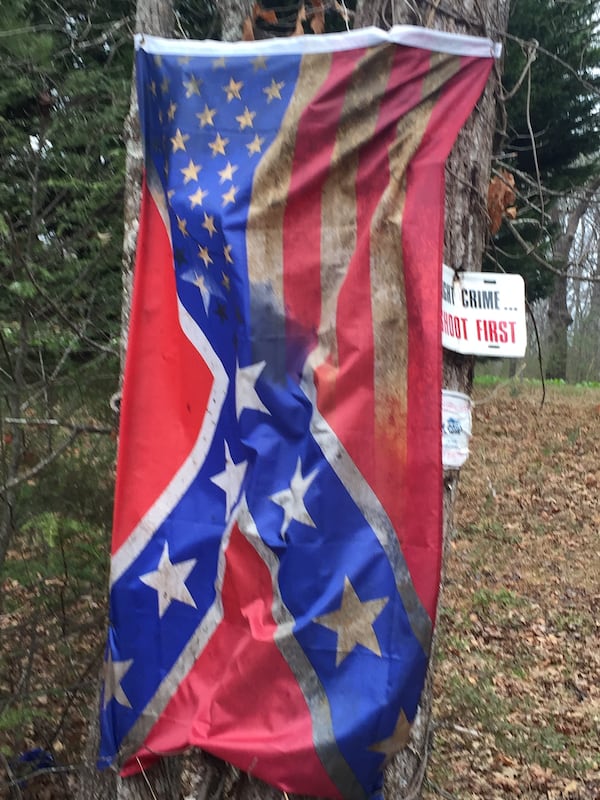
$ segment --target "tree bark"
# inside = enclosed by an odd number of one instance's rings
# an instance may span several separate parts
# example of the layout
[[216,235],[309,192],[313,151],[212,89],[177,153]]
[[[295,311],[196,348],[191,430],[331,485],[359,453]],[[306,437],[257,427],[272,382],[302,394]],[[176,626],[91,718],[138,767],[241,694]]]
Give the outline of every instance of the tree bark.
[[[566,205],[559,202],[552,208],[551,217],[552,223],[561,231],[555,240],[553,246],[553,260],[555,265],[563,274],[554,275],[554,282],[552,291],[548,299],[548,333],[545,377],[549,379],[566,380],[567,374],[568,342],[568,329],[573,321],[567,305],[567,288],[568,280],[567,276],[569,255],[576,229],[584,209],[581,203],[573,213],[569,215]],[[567,223],[566,228],[562,228],[562,216],[566,217]]]
[[568,279],[566,275],[555,275],[553,288],[548,300],[548,327],[547,354],[545,376],[548,379],[567,380],[568,347],[568,329],[573,321],[567,305],[567,285]]
[[[480,271],[489,233],[485,201],[490,177],[498,91],[498,70],[494,70],[476,110],[460,132],[447,164],[446,175],[446,211],[444,259],[447,264],[468,271]],[[477,0],[457,0],[444,6],[445,12],[438,9],[439,4],[421,0],[410,2],[380,0],[364,4],[356,25],[380,24],[415,24],[447,31],[488,36],[496,41],[505,32],[508,20],[509,0],[481,2]],[[429,675],[422,695],[420,709],[412,733],[410,746],[396,757],[386,771],[385,796],[405,800],[420,797],[431,739],[432,680],[436,640],[434,636]],[[445,388],[471,395],[474,360],[445,350],[444,357],[443,384]],[[459,477],[459,470],[446,470],[444,477],[444,549],[446,553],[452,530],[454,509]]]
[[[590,296],[588,310],[580,330],[580,353],[578,369],[578,380],[596,381],[600,379],[600,362],[599,358],[600,348],[600,242],[595,245],[595,267],[592,275],[593,281],[588,290]],[[595,219],[597,220],[600,215],[597,213]]]
[[[139,121],[137,94],[134,68],[132,83],[129,112],[124,125],[124,137],[126,145],[126,162],[124,204],[124,236],[122,262],[121,335],[121,377],[122,377],[129,325],[134,264],[138,230],[143,164],[143,155]],[[173,34],[174,22],[173,0],[138,0],[136,8],[135,32],[167,37]]]
[[[447,172],[447,203],[445,249],[445,258],[448,263],[467,270],[480,270],[488,233],[485,203],[490,174],[498,85],[495,76],[489,83],[479,104],[477,113],[471,116],[460,135],[449,161]],[[407,4],[397,1],[379,0],[375,2],[359,4],[355,27],[373,24],[386,27],[391,24],[419,24],[445,30],[484,35],[497,39],[499,31],[505,31],[508,17],[508,0],[484,3],[473,0],[452,3],[453,16],[438,14],[431,3],[421,0]],[[432,674],[431,670],[422,697],[421,707],[413,726],[410,745],[388,765],[385,778],[384,796],[400,800],[413,800],[419,797],[425,773],[431,737]],[[271,787],[242,775],[238,771],[216,759],[200,756],[211,782],[211,800],[281,800],[282,795]],[[473,360],[447,352],[444,362],[444,387],[470,394],[472,380]],[[445,542],[449,540],[458,480],[458,470],[445,473],[444,514]],[[193,796],[200,798],[207,797],[206,783],[201,792]]]
[[[95,765],[100,737],[98,720],[100,696],[98,696],[90,717],[84,760],[80,771],[77,794],[78,800],[132,800],[140,798],[156,798],[160,800],[174,800],[178,795],[178,788],[181,765],[178,759],[162,760],[149,772],[124,781],[112,770],[98,771]],[[124,137],[126,144],[126,162],[124,204],[124,236],[122,260],[121,337],[121,383],[123,372],[129,324],[135,255],[138,231],[143,165],[143,154],[139,121],[137,94],[134,67],[129,112],[124,125]],[[173,0],[138,0],[136,10],[135,32],[161,36],[172,35],[174,23]]]
[[[493,79],[489,83],[477,110],[460,134],[449,163],[447,174],[447,213],[445,251],[447,263],[470,270],[480,269],[487,236],[487,221],[485,206],[490,170],[498,83]],[[399,23],[419,24],[435,28],[490,36],[496,39],[506,28],[509,0],[455,0],[450,16],[437,11],[437,4],[421,0],[405,3],[400,0],[377,0],[358,4],[355,27],[372,24],[384,27]],[[223,761],[197,751],[188,761],[192,779],[187,796],[203,800],[283,800],[283,794],[258,780],[248,777]],[[414,800],[420,796],[426,767],[431,735],[432,672],[430,672],[409,746],[387,766],[385,778],[384,796],[398,800]],[[444,365],[444,385],[448,388],[469,393],[471,386],[473,361],[448,352]],[[238,39],[249,4],[246,0],[228,0],[220,4],[225,39]],[[451,528],[458,477],[458,471],[445,473],[444,520],[446,542]],[[128,797],[152,798],[153,793],[141,785],[142,794]],[[92,796],[81,796],[80,800],[98,799]],[[156,785],[152,783],[154,794],[159,797]],[[171,798],[179,796],[173,787]]]
[[595,179],[588,184],[581,198],[574,207],[568,208],[568,200],[564,205],[559,202],[552,208],[551,217],[552,222],[560,231],[553,245],[553,263],[563,273],[555,276],[552,293],[549,297],[548,314],[549,331],[547,345],[547,354],[545,376],[550,379],[566,380],[568,361],[568,329],[573,321],[567,303],[568,271],[571,249],[580,221],[590,206],[593,196],[600,184],[600,179]]
[[218,6],[221,23],[222,37],[223,41],[239,41],[242,37],[242,31],[243,21],[250,15],[253,4],[253,0],[220,0]]

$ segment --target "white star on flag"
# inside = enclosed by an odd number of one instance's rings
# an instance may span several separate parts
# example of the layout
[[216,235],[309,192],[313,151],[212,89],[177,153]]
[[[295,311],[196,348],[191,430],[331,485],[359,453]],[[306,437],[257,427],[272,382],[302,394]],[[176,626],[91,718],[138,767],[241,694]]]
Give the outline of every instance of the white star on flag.
[[403,709],[401,709],[396,725],[390,736],[372,745],[368,749],[385,755],[387,760],[396,753],[405,748],[410,738],[411,725],[408,720]]
[[225,470],[209,479],[226,493],[226,510],[225,519],[228,520],[234,507],[238,501],[247,466],[247,462],[243,461],[237,464],[233,462],[227,442],[225,440]]
[[335,632],[337,636],[336,667],[352,652],[358,644],[381,657],[381,649],[373,625],[379,615],[388,602],[389,596],[366,601],[361,601],[347,575],[344,580],[343,594],[340,609],[317,617],[313,621]]
[[170,561],[168,543],[165,542],[157,570],[140,576],[140,580],[146,585],[157,591],[158,599],[159,618],[163,617],[173,600],[178,601],[196,608],[196,604],[185,583],[189,575],[197,563],[197,559],[189,559],[175,564]]
[[105,709],[113,698],[121,705],[131,709],[131,704],[122,687],[121,682],[133,663],[133,659],[122,661],[113,661],[112,656],[112,652],[109,651],[108,658],[105,664],[105,677],[103,705]]
[[195,273],[192,283],[199,289],[202,299],[206,314],[208,315],[209,304],[211,295],[204,276]]
[[298,458],[296,468],[293,476],[291,480],[289,488],[270,496],[271,500],[282,507],[284,511],[284,517],[280,534],[284,540],[290,523],[293,519],[294,520],[311,527],[316,527],[314,522],[308,512],[304,503],[304,498],[307,491],[317,474],[318,470],[315,470],[306,477],[302,477],[302,472],[301,459]]
[[252,410],[256,410],[270,415],[271,413],[262,402],[256,390],[256,383],[262,372],[266,364],[265,360],[242,368],[237,365],[236,374],[236,414],[238,421],[242,412],[246,408]]

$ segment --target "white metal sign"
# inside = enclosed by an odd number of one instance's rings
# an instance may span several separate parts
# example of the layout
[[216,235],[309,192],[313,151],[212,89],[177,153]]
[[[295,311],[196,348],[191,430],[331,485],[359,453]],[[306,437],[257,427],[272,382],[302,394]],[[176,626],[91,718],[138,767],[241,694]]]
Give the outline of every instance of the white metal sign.
[[443,264],[442,289],[442,344],[445,348],[464,354],[519,358],[524,356],[527,342],[524,281],[520,275],[490,273],[456,272]]

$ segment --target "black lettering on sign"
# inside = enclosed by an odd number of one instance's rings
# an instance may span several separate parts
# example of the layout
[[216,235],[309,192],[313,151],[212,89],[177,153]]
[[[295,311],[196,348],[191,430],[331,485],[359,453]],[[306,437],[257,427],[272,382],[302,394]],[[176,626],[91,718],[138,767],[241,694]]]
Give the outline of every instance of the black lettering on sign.
[[499,291],[483,290],[461,289],[461,299],[463,307],[479,309],[493,309],[500,310],[499,299]]
[[453,285],[443,281],[443,300],[448,303],[454,305],[454,290]]

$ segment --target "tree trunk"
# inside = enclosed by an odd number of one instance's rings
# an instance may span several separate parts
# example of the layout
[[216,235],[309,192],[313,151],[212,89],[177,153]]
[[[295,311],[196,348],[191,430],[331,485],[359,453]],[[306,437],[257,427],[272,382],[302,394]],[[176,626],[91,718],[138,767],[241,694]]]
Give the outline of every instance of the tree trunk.
[[[139,216],[143,163],[143,155],[139,122],[138,106],[134,68],[129,111],[124,127],[124,137],[126,144],[126,164],[124,206],[124,235],[122,265],[122,287],[121,366],[122,375],[128,334],[136,245],[139,226]],[[135,32],[143,32],[152,35],[169,37],[173,33],[174,21],[173,0],[137,0]]]
[[[476,113],[472,115],[460,133],[450,158],[447,171],[447,204],[445,244],[445,259],[447,263],[468,270],[480,270],[488,233],[485,200],[490,177],[493,136],[495,125],[498,85],[495,78],[489,81]],[[358,3],[355,27],[370,25],[417,24],[450,31],[484,35],[497,39],[497,32],[506,30],[509,0],[483,3],[478,0],[463,0],[453,3],[453,16],[439,15],[427,0],[416,0],[407,5],[399,0]],[[384,795],[395,800],[416,800],[421,794],[431,738],[432,670],[430,670],[422,697],[420,709],[412,729],[410,746],[393,759],[386,769]],[[207,780],[193,796],[199,800],[209,796],[213,800],[282,800],[283,795],[268,785],[243,775],[239,771],[217,759],[200,754],[198,758]],[[470,394],[472,381],[473,359],[447,352],[444,361],[444,387]],[[447,471],[444,477],[444,536],[447,544],[452,527],[454,506],[459,471]]]
[[553,262],[562,274],[555,276],[553,291],[549,297],[548,314],[549,333],[547,343],[546,378],[567,380],[568,342],[568,329],[573,321],[567,305],[567,292],[569,259],[573,243],[581,218],[590,206],[593,195],[600,185],[600,179],[596,178],[589,183],[577,204],[569,209],[568,199],[564,204],[558,203],[552,208],[551,217],[552,223],[561,231],[553,245]]
[[[98,771],[95,766],[99,742],[99,694],[90,718],[84,761],[80,772],[77,794],[78,800],[132,800],[140,798],[155,798],[159,800],[175,800],[178,796],[178,789],[181,766],[178,759],[162,760],[151,771],[123,781],[112,770]],[[129,323],[134,264],[138,230],[143,164],[143,154],[139,124],[138,105],[134,69],[129,112],[123,128],[126,145],[126,164],[124,206],[124,235],[122,265],[122,288],[121,375],[122,379]],[[137,0],[135,31],[154,35],[165,36],[172,35],[174,23],[173,0]]]
[[[553,250],[553,262],[564,274],[554,276],[553,288],[549,298],[547,317],[549,328],[547,344],[547,352],[545,376],[549,379],[559,379],[566,380],[568,343],[567,338],[569,327],[573,321],[567,305],[567,271],[569,254],[575,230],[570,234],[569,225],[566,230],[561,230],[554,243]],[[551,217],[554,225],[561,227],[561,216],[567,212],[560,203],[553,207]]]
[[567,380],[568,342],[568,329],[573,321],[567,305],[567,275],[556,275],[552,292],[549,297],[548,312],[548,320],[549,330],[547,344],[547,354],[545,374],[547,379]]
[[[446,264],[469,271],[479,271],[488,237],[488,221],[484,208],[490,176],[498,87],[496,70],[492,75],[476,109],[460,132],[447,164],[446,175],[446,212],[444,258]],[[510,0],[453,0],[450,14],[436,10],[438,4],[423,0],[406,3],[401,0],[379,0],[363,4],[355,25],[415,24],[447,31],[487,36],[496,40],[506,30]],[[412,730],[410,747],[401,752],[387,768],[384,791],[385,797],[397,800],[412,800],[420,797],[431,740],[432,681],[435,650],[435,635],[429,674],[421,699],[420,709]],[[471,394],[474,359],[444,351],[443,388]],[[459,475],[458,470],[446,470],[444,477],[444,549],[446,553],[453,524],[454,507]],[[444,573],[446,557],[442,569]]]
[[219,14],[221,23],[222,37],[223,41],[239,41],[242,37],[242,30],[243,20],[250,15],[253,4],[253,0],[220,0],[219,5]]
[[[460,134],[449,163],[447,189],[448,194],[445,257],[448,263],[467,269],[480,269],[487,236],[487,223],[484,200],[489,180],[497,85],[491,79],[475,113]],[[391,23],[413,23],[441,29],[487,35],[497,39],[499,31],[505,31],[508,12],[508,1],[455,0],[451,17],[436,11],[436,5],[424,0],[414,0],[410,4],[395,0],[377,0],[358,4],[355,27],[372,24],[388,27]],[[191,785],[186,796],[204,800],[282,800],[283,794],[254,778],[250,778],[224,762],[198,751],[187,762],[191,770]],[[420,796],[431,736],[432,673],[430,672],[409,746],[387,766],[384,794],[396,800],[413,800]],[[454,390],[470,392],[473,360],[448,353],[444,365],[444,386]],[[224,39],[238,39],[242,21],[249,8],[246,0],[228,0],[220,5],[224,28]],[[444,516],[446,532],[451,530],[458,471],[445,474]],[[141,793],[126,796],[147,799],[166,796],[159,793],[154,776],[137,781]],[[95,795],[80,795],[79,800],[101,800]],[[173,785],[170,796],[174,800],[179,796]],[[132,220],[128,230],[134,229]]]
[[[584,323],[581,364],[580,368],[582,372],[580,380],[592,380],[596,381],[600,379],[600,363],[598,355],[600,351],[600,242],[596,245],[595,262],[595,267],[592,277],[594,281],[589,289],[590,295],[589,308]],[[583,364],[585,358],[585,371],[583,371]]]

